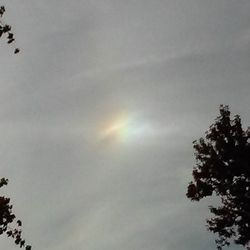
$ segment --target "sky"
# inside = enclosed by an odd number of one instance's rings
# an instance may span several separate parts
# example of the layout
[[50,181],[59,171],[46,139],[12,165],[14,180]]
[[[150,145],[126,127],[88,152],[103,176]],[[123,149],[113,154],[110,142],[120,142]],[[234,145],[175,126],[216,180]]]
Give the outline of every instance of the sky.
[[[214,236],[206,230],[205,219],[209,217],[208,206],[214,202],[209,199],[196,203],[190,202],[185,195],[194,163],[192,141],[203,136],[218,114],[220,103],[229,105],[233,114],[241,115],[244,127],[250,124],[250,87],[249,83],[250,71],[250,0],[120,0],[30,1],[10,0],[0,2],[6,6],[5,22],[11,24],[16,38],[16,45],[22,50],[18,55],[13,55],[13,49],[1,38],[0,51],[1,75],[0,88],[0,163],[1,175],[9,179],[9,184],[1,192],[11,197],[15,214],[22,220],[24,237],[35,249],[45,250],[215,250]],[[11,240],[1,237],[1,249],[13,250],[17,248]],[[232,246],[231,250],[238,250],[243,248]]]

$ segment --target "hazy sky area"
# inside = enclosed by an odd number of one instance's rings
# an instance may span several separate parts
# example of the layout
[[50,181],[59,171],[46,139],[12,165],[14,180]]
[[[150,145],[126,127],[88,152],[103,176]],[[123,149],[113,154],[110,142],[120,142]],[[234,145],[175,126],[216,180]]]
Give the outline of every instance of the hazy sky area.
[[[15,212],[23,222],[24,237],[36,250],[215,250],[214,235],[206,231],[205,218],[209,216],[208,207],[209,199],[193,204],[185,196],[194,163],[192,141],[201,137],[218,114],[220,104],[230,104],[232,113],[241,115],[244,127],[250,124],[250,0],[93,0],[57,1],[9,0],[0,2],[6,6],[5,22],[11,24],[17,40],[15,45],[21,49],[20,54],[13,55],[13,47],[7,45],[4,39],[0,40],[1,83],[0,100],[0,161],[1,175],[10,179],[9,185],[0,191],[11,197]],[[10,250],[18,249],[11,240],[1,236],[0,248]],[[232,245],[231,250],[243,249]]]

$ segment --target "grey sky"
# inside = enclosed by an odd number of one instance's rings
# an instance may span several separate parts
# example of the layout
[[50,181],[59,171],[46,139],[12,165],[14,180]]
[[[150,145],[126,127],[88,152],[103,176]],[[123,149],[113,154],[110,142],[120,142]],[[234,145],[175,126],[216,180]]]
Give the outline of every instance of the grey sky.
[[[4,191],[12,197],[15,211],[23,221],[25,237],[30,241],[34,249],[45,250],[184,250],[215,250],[214,237],[205,229],[205,218],[208,214],[208,200],[197,204],[189,202],[185,196],[186,186],[191,177],[193,162],[192,141],[202,136],[217,114],[220,103],[231,105],[232,112],[242,115],[244,125],[250,125],[249,105],[250,27],[250,0],[153,0],[96,0],[68,1],[64,0],[22,1],[0,1],[8,9],[4,19],[12,25],[21,53],[14,57],[12,49],[1,40],[0,52],[1,56],[0,158],[1,175],[10,178],[10,183]],[[148,125],[151,131],[125,142],[100,139],[99,134],[103,123],[110,117],[123,112],[135,114],[137,127]],[[12,250],[17,248],[10,240],[1,238],[1,248]]]

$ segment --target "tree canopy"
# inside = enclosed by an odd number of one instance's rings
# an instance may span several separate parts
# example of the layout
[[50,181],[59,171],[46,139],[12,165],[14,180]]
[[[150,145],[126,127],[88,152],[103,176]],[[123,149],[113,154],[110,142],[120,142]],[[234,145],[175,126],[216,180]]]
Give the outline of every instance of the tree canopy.
[[220,114],[206,132],[205,137],[193,142],[195,154],[196,164],[192,171],[193,179],[189,184],[187,190],[187,197],[193,201],[198,201],[205,197],[214,195],[220,198],[221,204],[217,207],[210,206],[210,211],[214,216],[207,220],[207,227],[209,231],[216,233],[218,237],[216,241],[217,247],[219,249],[226,245],[228,246],[232,241],[245,247],[250,250],[250,129],[243,130],[239,114],[231,118],[229,107],[220,105]]
[[[10,199],[3,196],[0,196],[0,236],[4,233],[9,237],[13,238],[16,245],[20,246],[20,248],[25,247],[26,250],[31,250],[31,246],[26,244],[25,240],[22,237],[22,232],[21,228],[22,226],[22,222],[16,218],[15,214],[12,211],[12,206],[10,203]],[[0,188],[8,184],[8,179],[3,178],[1,179],[0,180]],[[11,226],[16,222],[16,226],[15,227]]]

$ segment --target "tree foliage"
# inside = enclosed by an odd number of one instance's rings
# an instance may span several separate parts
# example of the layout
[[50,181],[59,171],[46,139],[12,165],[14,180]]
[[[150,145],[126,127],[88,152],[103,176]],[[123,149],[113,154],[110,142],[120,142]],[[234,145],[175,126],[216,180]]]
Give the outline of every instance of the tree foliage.
[[[6,36],[7,40],[8,45],[9,44],[12,44],[15,40],[14,34],[13,34],[11,30],[11,26],[7,24],[5,24],[3,20],[3,16],[5,12],[5,8],[4,6],[0,6],[0,38],[4,36]],[[19,53],[20,50],[17,48],[15,48],[14,51],[15,54]]]
[[[5,234],[9,237],[13,238],[14,241],[16,245],[17,245],[21,248],[25,248],[25,250],[31,250],[31,246],[26,244],[25,240],[22,237],[22,222],[16,218],[15,214],[12,211],[12,206],[10,203],[10,198],[7,198],[3,196],[0,196],[0,235]],[[5,8],[4,6],[0,6],[0,39],[4,36],[6,36],[8,44],[12,44],[15,40],[14,35],[11,31],[11,26],[7,24],[4,23],[2,18],[5,12]],[[8,184],[8,179],[4,178],[0,178],[0,188]],[[19,53],[20,50],[17,48],[15,48],[14,51],[15,54]],[[17,223],[15,227],[11,226],[15,223]]]
[[[16,219],[16,217],[13,213],[12,210],[12,206],[10,203],[10,199],[3,196],[0,196],[0,234],[1,236],[4,232],[8,237],[12,237],[14,240],[15,244],[19,246],[20,248],[25,247],[25,250],[31,250],[31,246],[26,244],[25,240],[22,237],[22,233],[21,226],[22,228],[22,223],[21,221]],[[1,187],[8,184],[8,180],[4,178],[3,178],[1,179],[0,180],[0,187]],[[15,221],[17,225],[13,228],[12,226]]]
[[194,152],[195,150],[196,166],[192,169],[193,181],[189,183],[186,196],[193,201],[198,201],[207,196],[215,195],[219,197],[221,201],[220,206],[216,207],[210,206],[210,211],[213,215],[212,219],[207,219],[207,229],[218,235],[216,242],[218,249],[222,249],[223,246],[228,245],[233,241],[238,244],[250,249],[250,128],[244,131],[242,127],[240,116],[236,115],[231,120],[230,115],[229,107],[220,105],[220,114],[206,133],[205,137],[193,142]]

